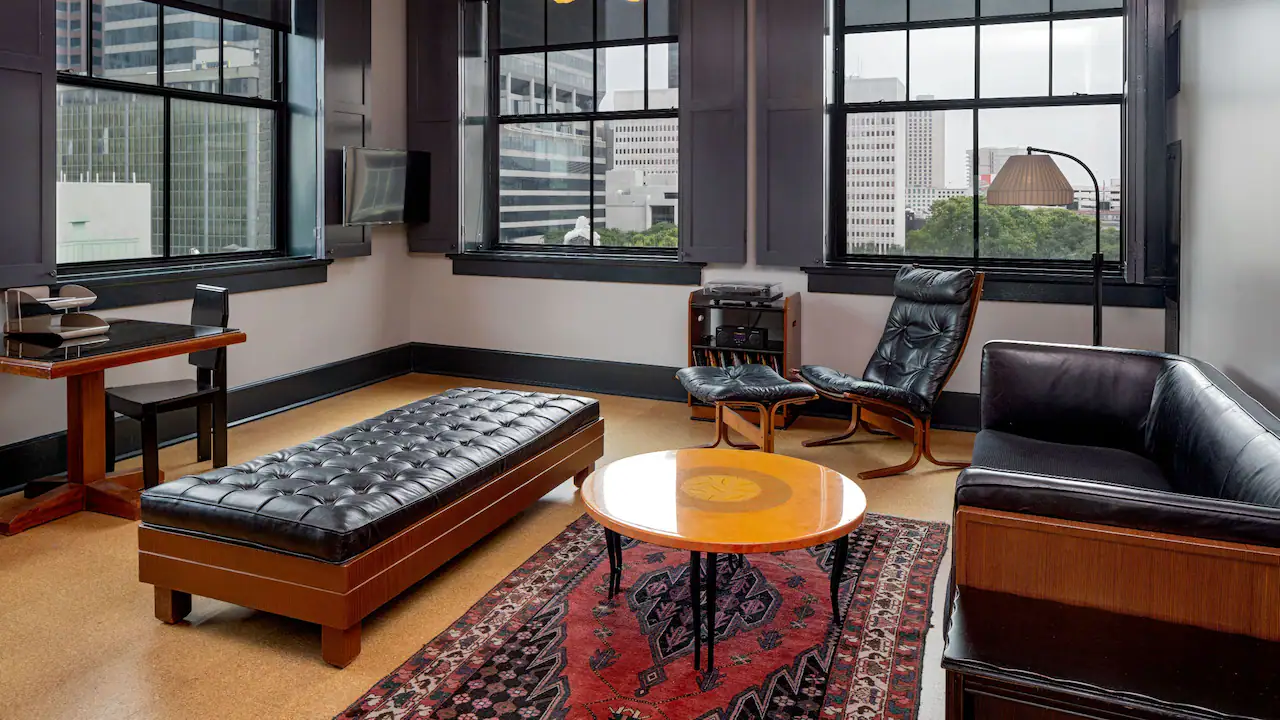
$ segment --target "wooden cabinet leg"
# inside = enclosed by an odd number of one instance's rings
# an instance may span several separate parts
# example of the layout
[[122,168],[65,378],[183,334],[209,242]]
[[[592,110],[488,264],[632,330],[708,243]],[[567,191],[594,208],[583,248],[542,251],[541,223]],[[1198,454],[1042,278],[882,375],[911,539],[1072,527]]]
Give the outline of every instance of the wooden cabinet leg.
[[581,488],[587,477],[595,471],[595,464],[593,463],[574,475],[574,483],[576,488]]
[[326,663],[339,668],[344,668],[348,665],[359,655],[361,647],[361,624],[358,623],[347,629],[333,628],[326,626],[322,626],[322,657]]
[[175,624],[182,621],[190,614],[192,607],[192,598],[190,594],[156,586],[154,590],[155,606],[155,616],[160,620],[168,624]]
[[970,720],[967,716],[965,710],[964,684],[962,675],[951,671],[946,671],[946,680],[945,702],[946,708],[946,720]]

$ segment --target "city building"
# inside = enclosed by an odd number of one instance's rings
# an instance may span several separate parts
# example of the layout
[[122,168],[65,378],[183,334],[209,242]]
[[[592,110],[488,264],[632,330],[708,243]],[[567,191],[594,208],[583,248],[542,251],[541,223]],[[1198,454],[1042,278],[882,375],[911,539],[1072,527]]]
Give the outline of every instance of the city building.
[[[940,188],[945,186],[944,148],[945,144],[945,113],[941,111],[914,111],[906,113],[907,131],[907,151],[906,184],[908,188]],[[922,101],[932,100],[934,96],[924,95],[916,98]]]
[[973,150],[966,150],[967,159],[968,177],[976,179],[978,184],[977,188],[980,193],[984,192],[994,178],[1010,157],[1027,153],[1025,147],[978,147],[976,162]]
[[[679,120],[674,118],[612,120],[605,190],[605,227],[629,231],[644,231],[659,223],[678,224]],[[646,92],[637,90],[611,92],[615,110],[624,111],[644,108]],[[650,105],[665,107],[675,104],[678,88],[649,90]]]
[[[901,253],[905,243],[907,121],[904,112],[852,114],[848,117],[846,135],[846,182],[848,245],[866,253]],[[846,102],[860,102],[905,98],[905,86],[896,78],[847,77],[845,81]]]

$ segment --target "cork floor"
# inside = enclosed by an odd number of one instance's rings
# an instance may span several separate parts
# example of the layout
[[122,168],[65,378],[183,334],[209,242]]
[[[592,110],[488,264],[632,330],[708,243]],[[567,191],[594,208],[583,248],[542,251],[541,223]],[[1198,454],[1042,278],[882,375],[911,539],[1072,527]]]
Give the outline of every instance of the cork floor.
[[[476,600],[584,512],[568,481],[517,518],[368,617],[364,624],[362,654],[345,670],[332,669],[320,660],[318,626],[197,597],[188,624],[167,627],[153,617],[151,588],[137,582],[135,523],[84,512],[0,541],[0,718],[59,718],[135,720],[169,718],[325,718],[338,713],[467,610]],[[241,462],[317,436],[448,388],[481,383],[438,376],[412,374],[231,429],[231,463]],[[636,454],[710,442],[712,426],[690,420],[683,404],[599,395],[606,424],[605,462]],[[926,520],[949,521],[955,472],[923,463],[909,475],[861,482],[872,511]],[[910,450],[905,442],[859,434],[852,445],[805,449],[800,441],[839,430],[837,421],[803,418],[779,438],[777,451],[809,459],[848,474],[901,461]],[[939,591],[926,653],[921,720],[941,718],[943,684],[938,665],[941,651]],[[170,479],[208,468],[194,461],[193,442],[161,450],[161,464]],[[939,431],[934,449],[941,458],[965,459],[972,453],[972,434]],[[0,508],[17,501],[0,497]]]

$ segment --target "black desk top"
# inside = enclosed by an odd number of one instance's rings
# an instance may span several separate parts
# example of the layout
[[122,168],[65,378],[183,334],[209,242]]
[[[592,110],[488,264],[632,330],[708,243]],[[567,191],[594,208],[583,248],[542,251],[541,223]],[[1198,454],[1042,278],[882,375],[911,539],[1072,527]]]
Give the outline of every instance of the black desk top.
[[108,334],[55,343],[56,337],[4,335],[3,351],[0,360],[32,360],[51,363],[64,362],[135,350],[152,346],[202,338],[236,331],[219,328],[121,319],[111,319]]
[[[949,617],[943,668],[1019,683],[1029,683],[1063,692],[1108,697],[1115,702],[1193,718],[1280,718],[1280,643],[1103,611],[966,588],[956,593]],[[1212,592],[1213,588],[1187,588],[1187,592]]]

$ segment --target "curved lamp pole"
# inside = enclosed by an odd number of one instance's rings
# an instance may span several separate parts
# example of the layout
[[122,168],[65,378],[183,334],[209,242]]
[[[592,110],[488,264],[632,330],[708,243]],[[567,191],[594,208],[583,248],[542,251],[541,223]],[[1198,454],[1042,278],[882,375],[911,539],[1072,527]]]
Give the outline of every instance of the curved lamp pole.
[[1028,146],[1026,155],[1009,158],[988,188],[987,201],[988,205],[1018,205],[1065,206],[1074,202],[1075,191],[1052,159],[1044,156],[1060,156],[1074,161],[1086,170],[1093,184],[1095,193],[1095,251],[1092,257],[1093,287],[1093,345],[1102,345],[1102,279],[1103,257],[1101,246],[1101,199],[1100,186],[1094,172],[1079,158],[1064,152]]

